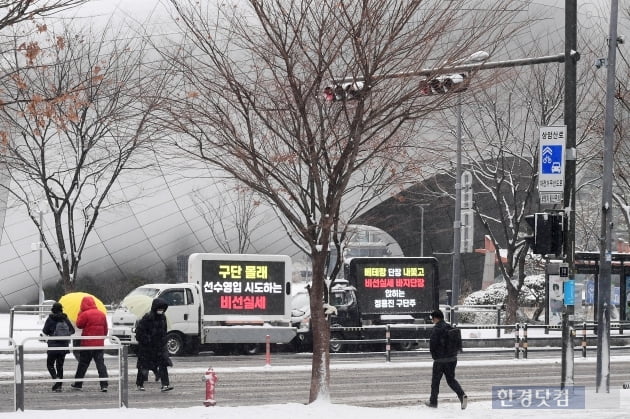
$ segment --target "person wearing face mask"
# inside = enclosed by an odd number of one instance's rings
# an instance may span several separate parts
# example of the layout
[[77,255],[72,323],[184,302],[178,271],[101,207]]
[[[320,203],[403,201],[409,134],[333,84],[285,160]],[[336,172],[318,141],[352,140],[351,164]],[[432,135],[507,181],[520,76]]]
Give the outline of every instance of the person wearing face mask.
[[166,347],[167,323],[165,313],[168,307],[168,303],[163,299],[157,298],[152,301],[151,310],[141,318],[136,329],[136,339],[138,343],[137,354],[137,366],[138,370],[136,380],[136,386],[139,391],[145,391],[144,384],[148,379],[149,370],[158,371],[161,382],[161,391],[164,392],[174,389],[170,384],[167,366],[173,366]]

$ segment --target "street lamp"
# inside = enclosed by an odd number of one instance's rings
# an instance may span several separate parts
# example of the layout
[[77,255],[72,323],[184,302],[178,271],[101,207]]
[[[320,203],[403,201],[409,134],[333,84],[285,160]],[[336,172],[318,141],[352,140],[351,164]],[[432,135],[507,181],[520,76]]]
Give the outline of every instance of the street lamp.
[[424,208],[422,205],[418,205],[419,209],[420,207],[421,214],[420,235],[420,257],[424,257]]
[[38,304],[41,306],[44,300],[43,279],[43,250],[44,246],[43,225],[43,217],[44,211],[39,207],[39,203],[36,203],[37,207],[36,213],[38,214],[39,222],[39,241],[31,244],[31,250],[37,250],[39,255],[38,276]]
[[[461,211],[462,189],[461,179],[462,173],[461,161],[462,149],[462,104],[461,91],[457,95],[457,116],[456,135],[457,139],[456,150],[455,196],[453,246],[452,271],[452,282],[451,286],[452,294],[451,299],[452,305],[457,305],[459,298],[460,291],[461,251]],[[484,51],[479,51],[472,54],[467,58],[459,61],[463,64],[467,63],[484,61],[489,58],[489,54]],[[452,312],[451,322],[456,321],[456,312]]]

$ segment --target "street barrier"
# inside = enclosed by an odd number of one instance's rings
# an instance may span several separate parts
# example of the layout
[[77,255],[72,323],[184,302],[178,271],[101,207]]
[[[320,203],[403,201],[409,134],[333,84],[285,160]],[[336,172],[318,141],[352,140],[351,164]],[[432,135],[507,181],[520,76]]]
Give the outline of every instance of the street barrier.
[[515,327],[514,340],[515,358],[519,360],[520,354],[520,324],[516,324]]
[[[6,355],[7,354],[11,355],[13,359],[13,364],[16,365],[17,347],[13,339],[11,338],[0,337],[0,354]],[[8,380],[0,380],[1,385],[13,385],[13,393],[12,397],[13,405],[13,409],[17,411],[16,404],[17,399],[15,391],[15,380],[17,375],[13,373],[13,377]],[[6,346],[4,342],[7,342]]]
[[[62,382],[75,382],[74,377],[61,379],[45,378],[26,378],[25,372],[26,368],[25,355],[30,354],[45,354],[50,350],[65,350],[80,351],[101,349],[106,350],[108,354],[115,353],[118,365],[118,372],[109,373],[108,381],[116,381],[118,389],[118,407],[128,407],[128,370],[127,347],[121,344],[118,338],[114,336],[78,336],[64,337],[41,336],[37,337],[27,337],[18,345],[14,345],[15,361],[14,380],[13,378],[14,390],[14,409],[24,411],[25,407],[25,385],[29,383]],[[79,347],[69,347],[27,346],[27,344],[34,342],[43,342],[47,343],[50,340],[70,340],[74,341],[88,339],[103,339],[112,343],[101,346]],[[101,378],[84,378],[80,381],[89,382],[96,382],[101,381]]]
[[587,327],[585,321],[582,325],[582,339],[581,343],[582,357],[586,359],[587,347]]

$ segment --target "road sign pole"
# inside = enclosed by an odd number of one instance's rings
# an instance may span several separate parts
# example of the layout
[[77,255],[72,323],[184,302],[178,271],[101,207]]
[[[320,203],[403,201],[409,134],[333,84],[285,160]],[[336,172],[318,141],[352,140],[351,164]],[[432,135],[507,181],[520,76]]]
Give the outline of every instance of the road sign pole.
[[[575,243],[575,202],[576,188],[575,184],[576,172],[576,103],[577,65],[576,60],[570,59],[574,51],[577,51],[577,0],[565,0],[565,54],[566,58],[565,63],[564,122],[566,129],[566,133],[563,202],[564,213],[563,244],[563,259],[567,266],[569,282],[574,280],[576,274],[574,261]],[[562,350],[561,360],[562,370],[561,383],[573,383],[574,378],[573,326],[574,305],[565,305],[563,312]]]

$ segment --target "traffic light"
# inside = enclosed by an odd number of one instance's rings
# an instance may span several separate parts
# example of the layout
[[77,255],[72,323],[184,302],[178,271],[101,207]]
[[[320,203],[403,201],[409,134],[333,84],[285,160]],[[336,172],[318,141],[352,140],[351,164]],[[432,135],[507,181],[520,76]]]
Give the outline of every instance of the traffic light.
[[549,220],[551,229],[551,233],[550,252],[551,253],[557,256],[561,256],[563,254],[564,234],[564,213],[554,213],[550,215]]
[[537,213],[533,215],[528,215],[524,217],[531,229],[533,234],[524,237],[529,243],[533,253],[541,255],[547,255],[552,254],[558,256],[562,255],[564,227],[564,217],[562,213]]
[[365,90],[364,87],[365,87],[364,82],[360,81],[356,81],[354,82],[350,82],[338,84],[330,85],[325,87],[323,93],[326,101],[334,101],[349,100],[358,99],[362,95]]
[[457,92],[466,90],[467,86],[466,79],[468,74],[464,73],[454,73],[456,74],[441,75],[431,79],[420,81],[420,90],[422,95],[444,94],[450,92]]

